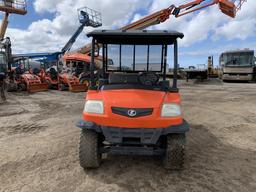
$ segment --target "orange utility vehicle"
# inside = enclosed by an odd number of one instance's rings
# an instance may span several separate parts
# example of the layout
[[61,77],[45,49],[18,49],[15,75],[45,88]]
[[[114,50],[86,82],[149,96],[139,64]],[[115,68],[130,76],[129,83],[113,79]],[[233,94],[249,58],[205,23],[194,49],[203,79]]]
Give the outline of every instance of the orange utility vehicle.
[[[155,31],[137,30],[131,31],[119,30],[115,31],[111,30],[97,30],[88,34],[88,37],[92,37],[91,66],[90,64],[91,78],[91,82],[90,87],[85,98],[85,104],[83,114],[83,119],[76,124],[81,130],[81,134],[79,152],[80,165],[84,168],[96,168],[100,166],[102,154],[104,153],[128,155],[157,155],[162,156],[163,164],[166,169],[178,169],[182,168],[184,158],[185,136],[186,132],[189,131],[189,126],[182,116],[181,109],[181,100],[177,83],[178,51],[177,38],[183,38],[183,34],[175,31]],[[95,66],[94,62],[95,46],[96,42],[102,44],[103,50],[103,79],[100,79],[99,85],[95,85],[94,70]],[[166,72],[168,47],[173,47],[174,55],[174,76],[172,84],[166,78]],[[111,63],[107,62],[110,58],[113,62]]]

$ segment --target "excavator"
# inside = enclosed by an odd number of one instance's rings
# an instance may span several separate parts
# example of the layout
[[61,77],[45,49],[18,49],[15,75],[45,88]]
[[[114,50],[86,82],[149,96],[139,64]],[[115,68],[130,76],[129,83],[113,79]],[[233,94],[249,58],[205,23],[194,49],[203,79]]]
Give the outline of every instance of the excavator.
[[[160,10],[139,20],[120,28],[122,30],[141,30],[151,26],[159,24],[164,22],[168,19],[173,15],[177,18],[200,10],[214,5],[218,5],[221,12],[230,17],[235,18],[237,13],[241,9],[242,5],[248,0],[195,0],[185,4],[181,5],[177,7],[174,4],[165,9]],[[73,52],[66,53],[63,57],[70,61],[73,60],[73,62],[78,61],[82,61],[80,60],[86,61],[91,53],[91,44],[88,44],[83,47]],[[101,62],[101,58],[96,56],[95,61]],[[97,49],[101,49],[101,45],[97,45]],[[95,65],[100,69],[102,65]]]

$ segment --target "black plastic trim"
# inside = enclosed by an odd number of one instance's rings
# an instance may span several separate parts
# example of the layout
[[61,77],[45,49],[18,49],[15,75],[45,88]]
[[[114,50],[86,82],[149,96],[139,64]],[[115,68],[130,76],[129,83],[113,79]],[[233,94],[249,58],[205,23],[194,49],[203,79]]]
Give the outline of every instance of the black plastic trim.
[[166,128],[126,128],[110,127],[97,125],[94,123],[81,120],[77,123],[77,127],[81,128],[82,129],[90,129],[103,134],[108,142],[116,144],[122,144],[124,138],[140,138],[140,144],[156,144],[161,135],[167,135],[173,133],[185,133],[189,131],[189,126],[185,119],[182,124],[173,126],[170,126]]
[[[151,115],[153,112],[153,108],[125,108],[115,107],[111,107],[112,111],[112,113],[131,118],[135,118],[145,116]],[[128,111],[130,110],[134,110],[136,114],[137,115],[132,116],[128,115]]]

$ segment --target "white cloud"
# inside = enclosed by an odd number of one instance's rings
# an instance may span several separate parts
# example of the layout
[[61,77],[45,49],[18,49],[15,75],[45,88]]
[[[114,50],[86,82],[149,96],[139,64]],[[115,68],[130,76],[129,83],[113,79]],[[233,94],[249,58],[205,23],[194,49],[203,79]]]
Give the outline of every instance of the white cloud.
[[[14,52],[46,52],[54,50],[57,51],[65,44],[78,27],[79,25],[77,13],[77,9],[86,6],[101,12],[102,14],[104,28],[120,27],[128,23],[133,16],[137,11],[139,9],[149,6],[150,1],[146,2],[146,3],[140,0],[131,0],[127,1],[115,0],[93,0],[95,1],[87,0],[35,0],[33,5],[37,13],[49,12],[54,14],[55,16],[52,20],[46,19],[41,20],[31,23],[27,30],[23,30],[12,28],[8,28],[7,35],[11,37],[13,44],[13,48]],[[74,49],[81,46],[88,42],[85,33],[82,33],[74,45]],[[91,28],[87,28],[83,31],[88,31],[92,30]]]
[[[235,19],[230,18],[224,14],[219,10],[217,5],[213,6],[210,8],[199,11],[197,13],[191,14],[178,18],[172,17],[167,21],[160,25],[154,27],[160,29],[164,28],[168,29],[177,30],[183,32],[185,36],[181,43],[182,46],[190,46],[196,42],[203,41],[211,36],[215,40],[223,37],[229,40],[238,39],[243,40],[255,34],[256,27],[255,23],[256,23],[256,1],[249,1],[244,3],[242,10],[239,11]],[[151,10],[158,10],[164,8],[168,6],[168,2],[160,0],[155,0],[151,7]],[[179,1],[176,0],[172,1],[175,5],[179,5]]]
[[57,5],[64,1],[65,0],[51,0],[53,1],[45,0],[36,0],[34,3],[35,12],[36,11],[41,13],[42,12],[55,12],[56,10],[56,5]]
[[[142,17],[141,11],[151,13],[166,8],[172,4],[179,5],[181,0],[172,0],[168,1],[158,0],[150,0],[146,1],[138,0],[129,0],[125,1],[121,0],[50,0],[35,0],[33,5],[37,13],[49,12],[55,15],[52,20],[46,19],[41,20],[31,23],[27,30],[23,30],[11,28],[8,29],[7,34],[12,39],[14,52],[40,52],[59,51],[60,49],[67,41],[77,28],[79,24],[77,16],[77,8],[85,6],[98,10],[102,13],[104,28],[117,28],[137,19]],[[201,11],[196,14],[190,14],[186,16],[178,18],[172,16],[164,23],[153,27],[161,30],[162,29],[177,30],[185,33],[185,37],[181,42],[181,46],[190,46],[197,42],[203,41],[209,38],[217,41],[221,37],[231,40],[234,39],[245,39],[255,34],[256,24],[256,2],[252,0],[245,3],[238,15],[236,19],[229,18],[221,13],[216,6]],[[87,41],[85,33],[82,33],[74,45],[74,48],[84,45]],[[86,28],[85,31],[93,30],[90,28]]]
[[247,1],[243,6],[241,10],[242,11],[239,11],[235,19],[230,20],[228,23],[224,23],[223,25],[216,29],[214,39],[215,37],[216,40],[217,36],[222,36],[229,40],[236,39],[244,40],[249,37],[254,36],[256,31],[256,11],[255,13],[256,7],[256,2],[254,1]]

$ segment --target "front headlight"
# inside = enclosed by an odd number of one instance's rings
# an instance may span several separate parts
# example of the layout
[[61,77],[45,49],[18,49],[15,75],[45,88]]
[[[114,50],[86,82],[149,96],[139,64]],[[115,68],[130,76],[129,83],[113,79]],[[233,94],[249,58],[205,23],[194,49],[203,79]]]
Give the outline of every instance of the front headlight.
[[181,110],[180,105],[179,105],[175,103],[170,103],[168,104],[163,104],[161,112],[161,116],[164,117],[176,117],[181,115]]
[[87,100],[84,107],[84,112],[94,114],[104,114],[104,108],[103,101],[95,100]]

